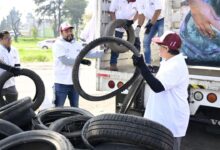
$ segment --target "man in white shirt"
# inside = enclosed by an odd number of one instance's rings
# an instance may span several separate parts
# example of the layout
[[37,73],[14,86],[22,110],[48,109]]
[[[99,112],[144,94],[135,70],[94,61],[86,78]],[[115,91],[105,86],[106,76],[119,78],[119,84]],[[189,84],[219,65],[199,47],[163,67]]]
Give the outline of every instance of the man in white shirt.
[[[78,102],[79,96],[77,92],[75,91],[72,80],[72,71],[74,64],[76,58],[80,52],[83,48],[82,43],[79,42],[74,39],[73,30],[73,26],[68,23],[69,22],[65,22],[61,24],[60,29],[60,37],[58,37],[52,48],[54,57],[54,65],[55,85],[55,106],[63,106],[65,102],[67,95],[70,101],[70,105],[73,107],[78,107]],[[102,56],[104,52],[103,51],[99,51],[91,50],[86,56],[91,58],[100,57]],[[83,62],[80,62],[85,64],[90,65],[91,62],[88,60],[83,60]]]
[[151,41],[154,36],[158,33],[158,36],[160,36],[163,34],[164,28],[164,9],[165,3],[164,5],[164,0],[142,0],[144,1],[139,0],[138,5],[138,24],[136,29],[135,30],[135,35],[138,36],[139,36],[140,29],[143,24],[145,20],[145,18],[149,20],[148,21],[145,27],[146,28],[145,32],[144,39],[143,43],[145,60],[147,64],[151,64]]
[[[136,0],[112,0],[111,3],[110,7],[109,9],[112,20],[121,19],[127,19],[128,21],[128,26],[133,24],[133,20],[135,20],[135,17],[137,13],[137,7]],[[119,54],[115,52],[111,51],[110,66],[110,70],[114,71],[118,71],[117,65],[117,61]],[[122,38],[124,33],[124,29],[120,28],[119,28],[115,30],[115,37]],[[137,41],[135,42],[139,42],[139,43],[141,42]],[[138,39],[137,39],[135,40],[140,40]]]
[[[142,75],[147,82],[151,89],[148,100],[146,106],[144,117],[159,123],[163,125],[169,129],[173,134],[175,138],[174,146],[174,150],[180,150],[181,138],[185,136],[188,125],[190,113],[189,109],[189,105],[187,100],[188,94],[187,90],[189,82],[189,75],[187,66],[183,55],[179,53],[179,49],[181,46],[181,41],[180,37],[175,33],[170,31],[165,33],[159,38],[153,38],[153,41],[159,45],[160,49],[159,54],[163,59],[156,77],[152,75],[144,61],[143,56],[139,57],[133,56],[133,60],[134,64],[140,69]],[[145,98],[147,97],[145,94]]]
[[[8,31],[3,31],[1,32],[0,33],[0,62],[11,66],[14,67],[20,67],[20,60],[19,55],[17,49],[11,46],[12,42],[10,34]],[[10,78],[5,84],[3,88],[2,94],[5,98],[5,103],[1,102],[1,105],[3,105],[14,101],[17,100],[18,96],[18,94],[17,90],[15,86],[15,80],[14,78]],[[4,70],[0,68],[0,76],[6,71]]]

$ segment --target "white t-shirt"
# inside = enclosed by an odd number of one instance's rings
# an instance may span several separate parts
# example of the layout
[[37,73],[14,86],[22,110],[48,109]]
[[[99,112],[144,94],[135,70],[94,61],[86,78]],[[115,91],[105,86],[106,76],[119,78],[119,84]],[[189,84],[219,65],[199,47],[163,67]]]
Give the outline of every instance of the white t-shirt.
[[[70,42],[65,41],[62,37],[59,37],[53,45],[53,49],[52,47],[54,58],[54,69],[55,83],[63,84],[67,85],[71,85],[73,84],[72,79],[72,72],[73,66],[66,65],[62,63],[59,59],[59,57],[65,56],[75,60],[78,55],[83,48],[82,43],[81,43],[77,41],[73,40]],[[105,53],[102,51],[92,50],[85,56],[90,58],[103,57],[101,56]]]
[[[129,2],[129,4],[127,0],[112,0],[111,3],[109,10],[111,12],[115,12],[115,15],[116,19],[122,19],[133,20],[133,19],[137,12],[137,3],[135,2]],[[124,29],[122,28],[118,28],[115,30],[122,32],[124,32]]]
[[152,19],[153,16],[156,10],[160,10],[160,9],[162,10],[160,16],[158,18],[159,21],[160,19],[164,18],[165,4],[165,0],[137,0],[137,6],[139,15],[140,14],[144,14],[144,16],[148,19]]
[[158,93],[151,91],[148,99],[145,111],[144,117],[159,123],[163,125],[169,129],[173,133],[174,137],[181,137],[185,136],[188,125],[190,113],[188,101],[187,100],[188,94],[187,90],[189,82],[189,76],[188,69],[185,62],[183,55],[180,54],[173,57],[166,61],[162,61],[160,68],[156,76],[157,79],[161,82],[165,89],[165,91]]
[[[20,60],[18,50],[14,47],[11,46],[11,49],[9,53],[8,51],[4,46],[0,45],[0,60],[6,64],[7,64],[14,67],[15,64],[20,64]],[[3,87],[4,89],[12,86],[15,86],[15,80],[16,79],[12,78],[8,80]],[[5,70],[4,70],[0,68],[0,75],[2,75]]]
[[127,0],[112,0],[109,10],[111,12],[115,12],[115,15],[116,19],[124,19],[133,20],[134,17],[137,12],[137,6],[136,2],[129,2],[129,4]]

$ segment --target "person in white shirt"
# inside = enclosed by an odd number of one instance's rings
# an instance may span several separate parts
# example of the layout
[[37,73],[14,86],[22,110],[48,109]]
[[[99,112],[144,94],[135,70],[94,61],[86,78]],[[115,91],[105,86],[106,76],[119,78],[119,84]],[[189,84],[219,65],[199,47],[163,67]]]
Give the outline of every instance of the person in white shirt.
[[[20,60],[19,56],[18,51],[16,48],[11,46],[12,42],[10,34],[8,31],[4,31],[0,32],[0,62],[11,66],[14,67],[20,67]],[[3,87],[2,95],[5,97],[5,103],[1,102],[0,105],[4,105],[8,103],[10,103],[18,99],[18,93],[15,85],[15,81],[14,77],[7,81]],[[6,71],[0,68],[0,76]]]
[[[136,0],[112,0],[111,3],[110,7],[109,9],[112,20],[121,19],[126,19],[128,20],[127,23],[128,26],[132,25],[134,20],[136,19],[137,11],[137,7]],[[119,54],[115,52],[111,51],[110,66],[110,70],[114,71],[118,71],[117,64],[117,60],[119,56]],[[119,28],[115,30],[115,37],[122,38],[124,33],[124,29],[120,28]],[[137,38],[135,42],[137,43],[141,43],[139,41],[139,38]]]
[[[63,106],[65,102],[66,97],[68,96],[70,103],[71,107],[78,107],[78,102],[79,96],[77,92],[75,90],[73,85],[72,76],[72,71],[74,64],[76,58],[80,52],[83,48],[82,43],[79,42],[74,39],[73,30],[73,26],[68,23],[69,22],[65,22],[61,24],[60,29],[60,37],[57,38],[52,48],[54,57],[54,66],[55,86],[55,106]],[[101,56],[105,53],[102,51],[98,51],[92,50],[85,56],[92,58],[99,57],[103,57]],[[92,63],[88,60],[83,60],[83,62],[80,62],[89,65]]]
[[[188,94],[187,90],[189,82],[189,75],[187,66],[185,60],[184,55],[180,54],[179,49],[182,43],[180,37],[175,33],[170,31],[166,31],[161,37],[153,38],[153,42],[157,43],[160,47],[159,54],[163,59],[160,66],[159,70],[155,77],[152,75],[144,61],[143,55],[142,57],[133,56],[133,61],[134,65],[140,69],[142,75],[150,87],[151,89],[147,102],[144,117],[159,123],[163,125],[169,129],[173,134],[175,138],[174,146],[174,150],[180,150],[181,138],[185,136],[189,121],[190,112],[189,105],[187,100]],[[145,94],[145,98],[147,97]]]
[[164,30],[164,6],[165,8],[164,0],[145,0],[143,1],[139,0],[138,5],[138,24],[135,30],[135,35],[138,36],[139,36],[140,29],[143,24],[145,20],[145,18],[149,20],[148,21],[145,27],[146,28],[144,36],[144,40],[143,43],[145,60],[147,64],[151,64],[151,41],[154,36],[158,33],[158,36],[160,36],[163,34]]

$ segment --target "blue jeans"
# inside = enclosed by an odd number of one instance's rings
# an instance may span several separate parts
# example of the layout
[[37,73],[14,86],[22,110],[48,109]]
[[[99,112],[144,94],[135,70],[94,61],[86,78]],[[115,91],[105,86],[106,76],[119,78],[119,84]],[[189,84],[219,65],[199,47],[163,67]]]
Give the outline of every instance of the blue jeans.
[[78,107],[79,95],[75,90],[73,85],[67,85],[55,83],[55,105],[56,107],[63,106],[65,102],[67,95],[70,103],[70,106],[74,107]]
[[143,45],[144,49],[144,52],[145,60],[147,64],[151,64],[151,41],[154,36],[158,33],[158,36],[161,36],[163,34],[164,28],[164,19],[161,19],[157,21],[152,27],[149,33],[144,35]]
[[[117,64],[117,60],[119,55],[120,54],[112,51],[111,52],[110,64]],[[115,37],[122,38],[124,33],[123,32],[115,31]]]

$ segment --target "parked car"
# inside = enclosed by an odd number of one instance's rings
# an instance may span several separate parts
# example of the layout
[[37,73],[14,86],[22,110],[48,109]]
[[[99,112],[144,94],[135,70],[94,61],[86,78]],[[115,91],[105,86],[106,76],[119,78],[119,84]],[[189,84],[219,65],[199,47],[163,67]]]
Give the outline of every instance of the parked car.
[[38,47],[42,48],[43,49],[47,49],[52,48],[52,46],[55,42],[56,39],[46,39],[48,40],[44,40],[37,43]]

